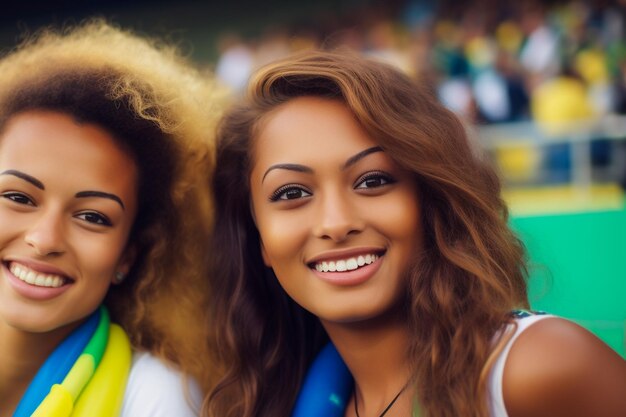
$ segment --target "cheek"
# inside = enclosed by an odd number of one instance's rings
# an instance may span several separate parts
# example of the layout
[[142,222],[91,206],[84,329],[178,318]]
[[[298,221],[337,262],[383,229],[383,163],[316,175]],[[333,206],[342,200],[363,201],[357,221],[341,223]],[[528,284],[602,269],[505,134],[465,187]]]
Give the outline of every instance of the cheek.
[[22,213],[17,213],[14,211],[5,207],[0,206],[0,224],[2,228],[1,232],[3,237],[7,237],[16,233],[18,233],[24,230],[29,226],[32,225],[32,218]]
[[85,272],[91,274],[95,279],[102,280],[110,280],[113,276],[120,262],[125,245],[125,240],[121,235],[113,239],[94,240],[90,242],[86,242],[81,248],[81,263],[86,268]]
[[415,256],[415,251],[420,251],[422,247],[423,233],[421,222],[421,211],[416,197],[409,194],[400,199],[390,206],[385,215],[388,231],[388,235],[391,239],[395,239],[402,248],[402,252],[406,255],[410,255]]
[[[262,248],[265,265],[272,269],[279,284],[288,295],[297,302],[299,292],[297,283],[302,281],[296,278],[302,273],[300,267],[301,265],[298,247],[300,246],[293,231],[284,222],[273,222],[259,227],[259,232],[262,239]],[[288,233],[290,229],[293,233]]]
[[277,273],[285,267],[285,265],[289,265],[291,259],[295,257],[297,242],[293,233],[285,233],[284,231],[290,229],[283,227],[286,225],[274,223],[265,227],[259,229],[260,235],[262,240],[264,260],[267,266],[272,267]]
[[298,253],[299,249],[306,238],[306,227],[303,223],[302,219],[292,213],[269,213],[266,211],[260,210],[257,214],[257,226],[263,245],[264,253],[270,261],[281,261],[280,263],[272,262],[272,267],[280,266],[283,262],[288,261]]

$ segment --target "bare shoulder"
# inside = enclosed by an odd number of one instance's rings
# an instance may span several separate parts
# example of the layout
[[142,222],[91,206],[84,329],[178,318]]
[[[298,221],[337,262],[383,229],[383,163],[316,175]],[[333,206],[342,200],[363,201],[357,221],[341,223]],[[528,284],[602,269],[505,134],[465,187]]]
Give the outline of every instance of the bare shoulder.
[[503,379],[503,395],[509,417],[575,416],[622,417],[626,415],[626,361],[593,334],[575,323],[555,317],[542,320],[528,327],[513,344],[506,362]]

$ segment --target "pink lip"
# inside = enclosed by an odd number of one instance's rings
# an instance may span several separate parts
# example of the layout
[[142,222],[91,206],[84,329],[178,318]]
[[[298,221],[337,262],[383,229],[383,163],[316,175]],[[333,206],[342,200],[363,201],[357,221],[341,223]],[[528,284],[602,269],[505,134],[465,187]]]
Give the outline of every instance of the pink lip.
[[354,270],[341,272],[321,272],[316,270],[315,268],[311,269],[314,274],[319,278],[324,281],[334,285],[345,286],[353,286],[365,283],[367,281],[377,272],[381,265],[385,256],[381,256],[374,262],[368,265],[365,265]]
[[[25,298],[40,301],[52,299],[63,293],[70,288],[72,281],[68,279],[65,284],[57,288],[47,287],[40,287],[29,284],[21,280],[11,273],[6,264],[3,262],[1,267],[2,273],[14,290],[20,295]],[[42,273],[64,275],[54,268],[39,268],[33,267],[32,269]],[[29,266],[34,264],[30,263],[19,261],[18,263]]]

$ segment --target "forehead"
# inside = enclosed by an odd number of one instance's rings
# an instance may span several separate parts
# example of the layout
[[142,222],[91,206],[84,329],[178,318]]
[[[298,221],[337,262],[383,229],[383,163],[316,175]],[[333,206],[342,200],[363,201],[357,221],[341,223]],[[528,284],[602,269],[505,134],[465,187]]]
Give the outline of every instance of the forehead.
[[254,145],[254,163],[262,163],[270,161],[300,159],[306,160],[322,155],[326,158],[330,158],[335,155],[342,158],[346,157],[377,144],[359,123],[348,107],[340,100],[306,96],[293,99],[282,105],[266,116],[258,126],[256,138]]
[[30,111],[15,115],[8,122],[0,134],[0,166],[4,169],[20,169],[43,180],[47,179],[69,185],[86,186],[101,184],[114,187],[118,186],[129,191],[134,190],[137,174],[136,164],[129,154],[123,150],[109,133],[96,125],[78,123],[71,117],[62,113],[46,111]]
[[62,153],[69,158],[75,157],[83,160],[102,155],[125,159],[130,157],[106,130],[96,125],[88,123],[79,123],[67,114],[51,111],[37,111],[19,113],[11,117],[0,132],[0,146],[4,153],[10,151],[29,150],[34,153],[49,152],[53,150],[57,153]]

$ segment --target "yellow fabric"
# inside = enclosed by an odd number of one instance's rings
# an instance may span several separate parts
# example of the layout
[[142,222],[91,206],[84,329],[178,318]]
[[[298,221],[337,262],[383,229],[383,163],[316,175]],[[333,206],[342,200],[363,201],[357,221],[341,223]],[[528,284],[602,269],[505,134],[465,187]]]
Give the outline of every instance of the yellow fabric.
[[77,398],[78,398],[83,388],[88,384],[90,379],[93,375],[96,368],[93,356],[88,354],[82,354],[78,359],[64,380],[62,386],[68,390],[72,397],[73,402]]
[[75,403],[73,397],[78,389],[71,383],[62,385],[56,384],[52,386],[50,393],[38,407],[31,417],[117,417],[120,413],[131,363],[131,348],[129,340],[123,329],[115,324],[111,324],[105,352],[97,369],[93,372],[94,363],[92,355],[82,355],[72,369],[73,378],[66,377],[66,381],[75,381],[92,376]]
[[511,53],[515,53],[519,50],[523,40],[523,34],[520,27],[516,22],[508,20],[501,23],[497,28],[495,33],[497,42],[502,48]]
[[585,80],[588,84],[601,84],[606,83],[609,79],[609,74],[606,55],[603,51],[595,49],[587,49],[578,53],[575,58],[575,66],[576,70]]
[[583,122],[593,116],[593,110],[588,98],[586,87],[582,82],[574,78],[568,77],[558,77],[544,83],[535,89],[531,98],[531,109],[533,117],[541,127],[547,130],[551,133],[558,134],[571,128],[571,122]]
[[109,337],[106,349],[100,364],[90,382],[83,391],[75,405],[72,417],[117,417],[120,413],[131,363],[131,348],[129,340],[122,328],[115,324],[111,324]]
[[66,417],[71,415],[73,404],[72,396],[66,388],[59,384],[55,384],[51,388],[50,394],[46,396],[44,400],[37,408],[31,417]]

